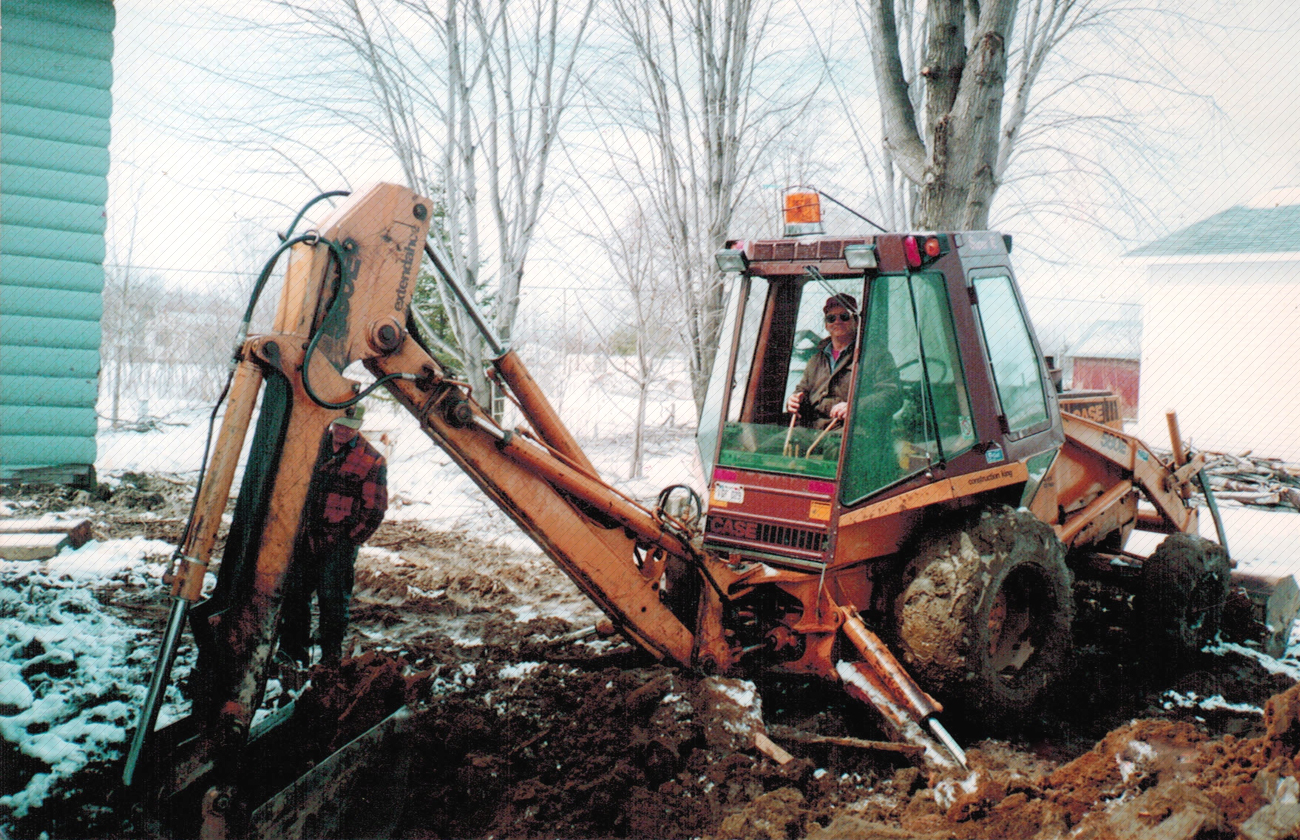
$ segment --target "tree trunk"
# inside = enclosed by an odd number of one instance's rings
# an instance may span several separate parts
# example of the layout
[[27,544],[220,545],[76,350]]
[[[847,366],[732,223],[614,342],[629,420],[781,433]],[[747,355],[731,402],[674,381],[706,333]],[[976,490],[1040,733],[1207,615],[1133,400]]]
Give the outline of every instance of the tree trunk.
[[115,348],[114,378],[111,417],[111,426],[115,429],[119,428],[121,421],[120,406],[122,375],[122,348],[119,342]]
[[922,185],[916,223],[919,228],[933,230],[987,229],[991,201],[998,185],[996,172],[1001,124],[1001,108],[1006,82],[1006,35],[1014,15],[1016,0],[995,0],[982,9],[979,27],[952,106],[931,128],[930,147],[926,182]]
[[628,477],[631,479],[642,478],[644,466],[644,432],[649,383],[648,378],[642,377],[638,383],[638,401],[634,423],[634,431],[632,445],[632,451]]
[[[918,190],[912,225],[927,230],[987,229],[991,201],[1000,183],[1001,113],[1007,74],[1006,44],[1017,9],[1018,0],[987,0],[981,6],[960,0],[932,0],[928,8],[927,55],[920,73],[924,89],[924,127],[918,127],[901,56],[904,45],[895,16],[895,0],[868,0],[866,29],[871,48],[881,110],[884,146],[888,158]],[[973,27],[970,50],[966,48],[966,32]]]

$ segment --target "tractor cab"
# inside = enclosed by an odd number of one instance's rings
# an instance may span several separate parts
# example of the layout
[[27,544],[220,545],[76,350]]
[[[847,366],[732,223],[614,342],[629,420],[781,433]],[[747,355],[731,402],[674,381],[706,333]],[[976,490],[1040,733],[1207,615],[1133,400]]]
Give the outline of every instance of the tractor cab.
[[[983,487],[1026,482],[1024,466],[1005,476],[1003,469],[1060,445],[1060,424],[1055,397],[1011,273],[1005,240],[995,233],[888,235],[851,238],[806,237],[731,243],[718,257],[725,270],[736,272],[698,438],[702,462],[711,473],[707,541],[714,550],[789,565],[825,564],[834,558],[837,527],[874,503],[955,476],[993,473]],[[843,301],[856,314],[845,421],[818,415],[807,406],[793,415],[786,407],[812,360],[827,349],[826,309],[830,300]],[[903,536],[901,532],[873,547],[853,549],[854,560],[886,552]]]

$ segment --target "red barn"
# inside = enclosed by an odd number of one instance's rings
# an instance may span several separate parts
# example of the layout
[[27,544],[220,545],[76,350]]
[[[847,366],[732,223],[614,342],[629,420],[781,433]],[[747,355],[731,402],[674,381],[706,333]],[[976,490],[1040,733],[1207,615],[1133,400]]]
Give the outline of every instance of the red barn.
[[1103,320],[1094,323],[1069,353],[1072,369],[1071,388],[1077,390],[1107,390],[1117,394],[1120,398],[1122,418],[1136,420],[1139,403],[1140,355],[1142,332],[1141,320]]

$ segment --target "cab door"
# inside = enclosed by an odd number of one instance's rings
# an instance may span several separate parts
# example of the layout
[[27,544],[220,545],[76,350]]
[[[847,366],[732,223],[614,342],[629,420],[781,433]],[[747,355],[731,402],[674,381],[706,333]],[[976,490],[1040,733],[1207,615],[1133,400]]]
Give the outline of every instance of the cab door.
[[866,322],[859,356],[849,438],[841,478],[841,503],[851,507],[912,477],[945,465],[972,448],[976,441],[974,415],[951,312],[946,279],[941,271],[919,273],[878,275],[870,280],[865,316]]

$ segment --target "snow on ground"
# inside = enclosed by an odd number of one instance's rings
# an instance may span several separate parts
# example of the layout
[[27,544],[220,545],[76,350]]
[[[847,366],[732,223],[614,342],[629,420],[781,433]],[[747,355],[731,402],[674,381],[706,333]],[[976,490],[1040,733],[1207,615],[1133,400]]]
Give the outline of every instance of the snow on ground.
[[[1300,574],[1300,514],[1287,510],[1251,508],[1239,505],[1220,504],[1220,511],[1224,521],[1230,555],[1238,562],[1240,569],[1267,575]],[[1210,539],[1216,539],[1214,525],[1208,511],[1201,511],[1200,534]]]
[[[158,644],[148,631],[129,625],[107,611],[95,593],[112,595],[113,590],[157,588],[173,546],[167,543],[135,537],[127,540],[93,541],[43,562],[0,562],[0,735],[7,744],[0,745],[2,761],[30,776],[25,788],[0,798],[0,811],[19,820],[93,761],[110,761],[122,755],[145,691]],[[160,727],[184,715],[188,709],[174,683],[193,667],[192,654],[180,656],[159,719]]]
[[1219,643],[1207,648],[1207,652],[1219,654],[1235,653],[1258,662],[1263,668],[1271,673],[1283,675],[1296,682],[1300,682],[1300,646],[1296,645],[1294,633],[1291,644],[1282,660],[1277,660],[1261,652],[1239,644],[1224,642]]
[[1199,697],[1196,692],[1181,693],[1175,690],[1170,690],[1165,692],[1162,698],[1162,706],[1167,710],[1176,706],[1184,708],[1195,708],[1207,711],[1224,710],[1263,717],[1264,713],[1263,708],[1249,704],[1227,702],[1223,696],[1217,694],[1210,697]]

